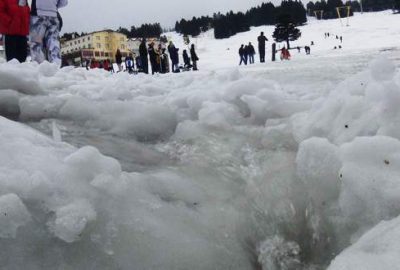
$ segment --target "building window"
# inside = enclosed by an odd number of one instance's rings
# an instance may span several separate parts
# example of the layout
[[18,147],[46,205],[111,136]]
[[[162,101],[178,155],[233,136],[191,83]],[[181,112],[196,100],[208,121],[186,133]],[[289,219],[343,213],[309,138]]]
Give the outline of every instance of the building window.
[[96,39],[99,40],[100,40],[100,36],[96,36]]
[[101,48],[101,44],[99,43],[97,43],[97,48]]
[[125,50],[123,49],[125,49],[125,45],[122,44],[121,47],[121,49]]
[[95,53],[95,57],[99,57],[100,55],[100,54],[97,50]]
[[109,49],[110,49],[110,45],[108,44],[106,44],[106,48]]

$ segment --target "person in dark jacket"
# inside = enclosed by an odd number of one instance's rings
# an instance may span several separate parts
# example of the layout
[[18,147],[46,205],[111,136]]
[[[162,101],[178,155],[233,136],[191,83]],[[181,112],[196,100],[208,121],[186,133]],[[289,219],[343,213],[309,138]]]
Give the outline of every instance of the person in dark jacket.
[[192,67],[189,56],[188,55],[186,50],[183,50],[183,54],[182,54],[184,62],[184,68],[188,70]]
[[191,58],[193,65],[193,70],[196,71],[198,70],[197,65],[197,61],[199,61],[199,59],[195,51],[195,46],[193,43],[191,46],[190,52]]
[[148,51],[146,45],[146,40],[144,37],[139,47],[140,64],[141,68],[142,71],[147,74],[149,73],[148,70]]
[[245,48],[243,44],[242,44],[240,48],[239,49],[240,62],[239,65],[241,65],[243,63],[247,65],[247,63],[245,57]]
[[248,52],[249,62],[250,64],[254,64],[254,56],[256,52],[255,53],[255,49],[254,47],[251,43],[250,41],[248,47]]
[[152,71],[153,76],[154,74],[159,72],[159,65],[157,65],[157,54],[154,48],[154,42],[153,42],[148,45],[148,52],[150,60]]
[[178,53],[179,49],[175,47],[175,46],[171,40],[168,46],[168,53],[169,53],[172,64],[172,72],[179,72],[179,55]]
[[264,32],[261,32],[260,36],[258,38],[258,46],[260,58],[260,62],[263,63],[265,62],[265,42],[269,40],[264,36]]
[[244,50],[244,55],[245,65],[247,65],[249,56],[249,49],[247,45],[245,45]]
[[119,49],[118,48],[115,56],[116,62],[116,63],[118,66],[118,72],[121,72],[122,70],[122,55]]
[[161,50],[161,56],[160,54],[161,62],[161,73],[168,73],[169,71],[169,61],[167,53],[166,55],[166,50],[167,49],[163,48]]
[[28,48],[27,35],[29,34],[29,30],[30,10],[25,0],[25,3],[23,3],[18,0],[0,0],[0,34],[4,34],[4,41],[6,57],[7,61],[14,59],[16,59],[20,62],[25,62],[28,53],[27,46]]

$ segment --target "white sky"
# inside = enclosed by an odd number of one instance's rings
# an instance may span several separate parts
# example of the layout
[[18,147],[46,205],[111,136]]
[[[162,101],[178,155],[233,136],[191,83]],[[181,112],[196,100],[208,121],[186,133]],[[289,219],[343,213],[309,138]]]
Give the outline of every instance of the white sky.
[[[64,25],[63,32],[78,31],[76,32],[101,30],[107,28],[115,29],[121,26],[129,28],[132,24],[138,26],[143,23],[147,23],[160,22],[163,27],[173,27],[176,21],[182,18],[191,18],[194,16],[211,15],[215,12],[220,11],[224,13],[230,10],[237,11],[244,11],[252,7],[268,1],[258,0],[152,0],[148,1],[128,0],[69,0],[69,5],[60,11],[64,20]],[[270,0],[274,3],[280,3],[280,0]]]

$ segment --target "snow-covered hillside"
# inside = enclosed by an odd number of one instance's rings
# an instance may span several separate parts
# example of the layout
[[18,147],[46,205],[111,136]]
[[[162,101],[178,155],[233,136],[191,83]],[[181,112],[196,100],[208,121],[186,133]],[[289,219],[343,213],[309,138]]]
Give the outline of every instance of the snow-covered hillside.
[[[293,60],[238,67],[237,49],[242,42],[254,41],[261,30],[270,35],[272,27],[260,27],[225,40],[214,40],[208,32],[197,40],[200,71],[152,76],[107,73],[103,71],[68,68],[59,70],[50,63],[0,63],[0,113],[16,121],[0,118],[0,269],[211,269],[316,270],[397,269],[400,235],[400,70],[400,17],[389,12],[356,15],[347,27],[341,27],[338,20],[312,21],[302,28],[303,38],[294,44],[305,45],[314,40],[310,56],[292,50]],[[324,32],[343,36],[342,50],[332,50],[339,42],[334,38],[324,39]],[[169,34],[182,50],[181,37]]]

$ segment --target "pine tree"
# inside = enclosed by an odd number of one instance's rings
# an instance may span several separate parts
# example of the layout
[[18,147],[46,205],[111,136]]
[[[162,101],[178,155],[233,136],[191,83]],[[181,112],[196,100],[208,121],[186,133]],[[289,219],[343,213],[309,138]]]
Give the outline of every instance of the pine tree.
[[394,9],[398,11],[396,12],[400,12],[400,0],[395,0],[394,3]]
[[293,20],[290,15],[281,15],[278,19],[278,24],[277,24],[273,34],[273,37],[276,42],[282,42],[286,41],[287,45],[287,48],[290,49],[290,45],[289,41],[294,41],[298,39],[301,35],[301,33],[299,29],[295,27]]

